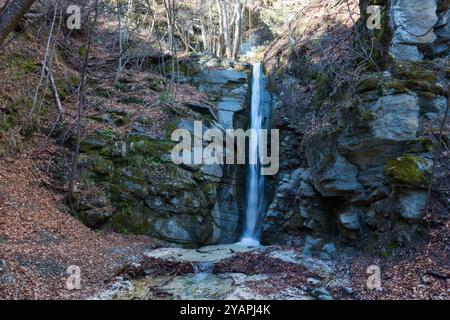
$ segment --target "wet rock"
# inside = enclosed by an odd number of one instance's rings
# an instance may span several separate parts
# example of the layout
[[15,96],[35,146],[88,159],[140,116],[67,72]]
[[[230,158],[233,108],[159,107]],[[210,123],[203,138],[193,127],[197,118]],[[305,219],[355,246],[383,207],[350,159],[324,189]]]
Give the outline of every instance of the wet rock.
[[213,233],[209,242],[212,243],[235,243],[238,239],[237,237],[240,232],[240,222],[239,215],[235,213],[240,212],[236,198],[237,189],[226,185],[220,187],[218,191],[218,198],[211,213],[214,222],[213,225]]

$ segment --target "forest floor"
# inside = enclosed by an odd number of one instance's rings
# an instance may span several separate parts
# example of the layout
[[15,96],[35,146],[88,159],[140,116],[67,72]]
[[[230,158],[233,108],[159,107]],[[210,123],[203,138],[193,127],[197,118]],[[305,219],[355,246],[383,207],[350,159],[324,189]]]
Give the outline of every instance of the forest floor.
[[[110,232],[96,232],[83,225],[74,217],[64,211],[61,199],[45,186],[43,179],[44,174],[39,172],[36,164],[46,155],[40,142],[39,148],[26,153],[19,158],[0,161],[0,299],[80,299],[88,297],[100,289],[130,261],[138,260],[144,251],[156,247],[158,243],[144,236],[130,236],[120,235]],[[82,289],[70,291],[65,285],[69,276],[66,272],[69,266],[79,266],[81,273]]]

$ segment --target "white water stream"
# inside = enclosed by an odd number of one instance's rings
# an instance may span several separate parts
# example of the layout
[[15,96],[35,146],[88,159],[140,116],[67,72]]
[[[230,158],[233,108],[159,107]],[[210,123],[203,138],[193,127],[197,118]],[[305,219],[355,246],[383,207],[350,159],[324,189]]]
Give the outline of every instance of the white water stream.
[[261,224],[264,201],[263,197],[264,193],[264,178],[260,173],[261,165],[259,159],[259,152],[261,140],[259,134],[260,129],[263,129],[264,121],[266,114],[265,105],[262,101],[264,87],[263,82],[263,75],[261,63],[255,63],[253,67],[252,89],[251,108],[251,128],[256,134],[251,141],[249,148],[249,162],[247,172],[247,183],[246,206],[244,221],[244,231],[240,242],[245,245],[255,246],[259,246],[261,233]]

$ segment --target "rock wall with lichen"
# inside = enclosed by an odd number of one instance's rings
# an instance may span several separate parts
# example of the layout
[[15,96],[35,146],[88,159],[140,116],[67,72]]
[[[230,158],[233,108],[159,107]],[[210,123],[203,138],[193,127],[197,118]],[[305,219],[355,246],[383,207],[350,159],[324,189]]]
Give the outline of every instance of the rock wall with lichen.
[[[357,245],[381,251],[409,240],[420,232],[420,225],[427,199],[427,190],[434,158],[432,132],[439,127],[447,106],[445,82],[448,68],[448,1],[412,1],[392,0],[351,2],[363,12],[359,19],[349,16],[345,4],[336,5],[326,0],[321,5],[328,9],[318,17],[331,16],[336,20],[325,30],[321,30],[320,21],[306,17],[300,17],[295,21],[294,34],[297,44],[293,48],[283,36],[266,52],[266,63],[280,101],[275,113],[274,126],[281,129],[281,174],[272,181],[272,201],[263,228],[265,242],[302,243],[302,235],[309,234],[321,238],[338,238]],[[381,5],[381,28],[372,30],[368,29],[366,23],[369,16],[365,13],[369,5]],[[347,48],[331,39],[347,34],[341,41],[349,43]],[[322,53],[329,48],[339,57],[327,57]],[[302,9],[308,11],[318,7],[316,3]],[[352,50],[361,53],[359,58],[351,54]],[[301,96],[294,100],[291,90]],[[281,228],[285,236],[279,238]]]
[[[71,204],[72,212],[90,228],[111,228],[117,232],[147,235],[165,242],[190,247],[196,247],[208,244],[229,243],[237,241],[240,233],[242,210],[243,166],[213,164],[193,165],[188,164],[176,165],[172,162],[171,152],[177,143],[171,140],[171,134],[176,129],[185,129],[195,136],[194,121],[201,121],[203,134],[209,129],[244,128],[246,124],[246,114],[248,95],[248,66],[244,64],[227,65],[212,55],[192,55],[187,61],[180,62],[182,74],[188,63],[194,70],[188,75],[181,75],[180,80],[194,84],[209,101],[184,103],[183,109],[172,107],[168,104],[162,104],[161,114],[168,113],[161,121],[152,116],[131,116],[126,110],[114,108],[102,113],[102,118],[94,121],[108,124],[108,128],[99,128],[81,139],[78,181]],[[132,79],[123,79],[115,86],[126,95],[116,98],[115,93],[100,87],[95,90],[96,94],[117,100],[124,105],[146,104],[134,93],[139,85]],[[142,86],[159,91],[158,81],[150,79]],[[73,150],[74,137],[68,141]],[[203,140],[204,147],[211,143]]]

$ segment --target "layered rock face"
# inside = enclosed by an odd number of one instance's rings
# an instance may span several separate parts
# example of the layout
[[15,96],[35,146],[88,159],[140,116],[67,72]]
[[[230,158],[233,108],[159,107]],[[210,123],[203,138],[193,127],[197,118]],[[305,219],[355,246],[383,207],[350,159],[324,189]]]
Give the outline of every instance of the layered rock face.
[[[76,215],[88,226],[96,228],[108,226],[119,232],[148,235],[161,240],[190,247],[196,247],[207,244],[232,243],[238,239],[242,214],[242,208],[240,197],[244,183],[243,167],[214,164],[192,165],[175,165],[171,159],[171,152],[176,143],[171,140],[171,134],[176,129],[186,129],[195,139],[194,122],[201,121],[203,134],[208,129],[244,128],[246,117],[243,111],[247,108],[248,88],[248,73],[245,65],[225,66],[218,59],[208,55],[200,55],[191,57],[190,63],[194,63],[199,68],[190,80],[210,99],[209,103],[186,103],[190,114],[174,113],[158,125],[161,129],[155,133],[153,118],[143,116],[136,120],[129,121],[126,113],[118,113],[114,111],[112,115],[123,120],[129,130],[120,135],[108,130],[100,130],[84,139],[81,144],[80,179],[73,206]],[[205,147],[211,142],[203,141]]]
[[[299,91],[303,96],[299,102],[286,101],[283,97],[288,94],[281,84],[278,88],[282,101],[273,125],[282,129],[282,168],[279,178],[273,181],[273,198],[264,226],[264,237],[267,242],[294,243],[300,234],[313,234],[321,238],[338,236],[342,239],[363,246],[371,243],[379,247],[385,244],[407,241],[420,229],[419,225],[427,199],[427,188],[433,162],[433,143],[426,129],[439,127],[447,105],[443,80],[438,71],[438,65],[447,61],[447,57],[437,58],[447,53],[447,43],[444,36],[447,26],[440,17],[446,17],[449,11],[438,1],[362,1],[361,6],[363,11],[371,4],[383,5],[382,30],[368,31],[385,51],[373,53],[373,59],[382,62],[364,73],[347,88],[335,95],[331,90],[327,93],[336,107],[326,115],[327,124],[313,129],[308,128],[317,113],[309,106],[315,102],[322,81],[320,76],[294,72],[294,54],[290,58],[280,53],[274,63],[273,49],[267,54],[269,65],[282,64],[291,75],[280,76],[281,72],[272,72],[273,82],[283,83],[290,81],[300,88],[309,87]],[[306,18],[298,21],[298,29],[308,30],[303,33],[312,36]],[[304,54],[306,63],[315,56],[314,48],[309,51],[299,48],[300,56]],[[276,237],[280,232],[280,228],[284,230],[284,237]],[[432,57],[438,60],[424,61],[425,57]]]

